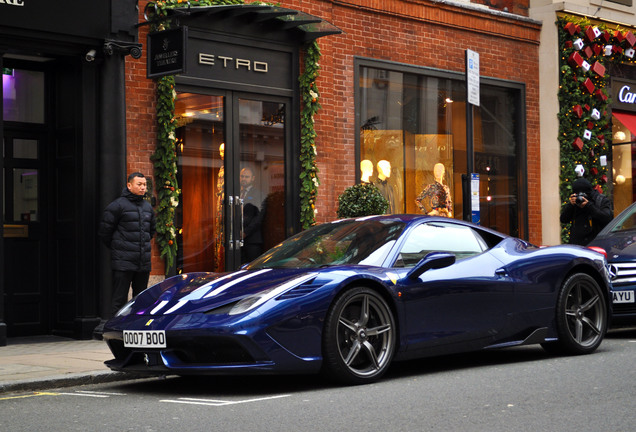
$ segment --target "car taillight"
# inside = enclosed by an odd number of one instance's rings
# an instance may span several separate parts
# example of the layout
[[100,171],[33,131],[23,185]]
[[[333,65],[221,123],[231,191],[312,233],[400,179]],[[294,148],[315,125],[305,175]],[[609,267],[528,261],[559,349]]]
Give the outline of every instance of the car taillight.
[[600,247],[594,246],[588,246],[588,248],[604,255],[605,257],[606,260],[607,258],[607,254],[606,250]]

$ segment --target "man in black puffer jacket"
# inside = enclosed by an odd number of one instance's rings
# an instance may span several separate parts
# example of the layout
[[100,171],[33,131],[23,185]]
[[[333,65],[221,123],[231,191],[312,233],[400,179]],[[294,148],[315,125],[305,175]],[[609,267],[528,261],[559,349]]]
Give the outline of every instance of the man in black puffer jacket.
[[155,233],[155,216],[151,205],[144,198],[148,182],[142,173],[135,172],[129,175],[127,186],[119,197],[109,204],[104,211],[98,234],[101,239],[111,251],[111,258],[113,289],[111,307],[112,316],[126,303],[129,289],[132,282],[133,297],[147,288],[151,267],[151,240]]

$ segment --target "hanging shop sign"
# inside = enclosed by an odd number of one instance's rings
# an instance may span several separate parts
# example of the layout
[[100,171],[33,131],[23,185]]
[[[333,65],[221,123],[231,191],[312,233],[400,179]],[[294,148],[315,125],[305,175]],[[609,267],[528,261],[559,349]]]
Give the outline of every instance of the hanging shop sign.
[[179,27],[172,29],[150,33],[147,38],[147,78],[155,78],[167,75],[176,75],[186,72],[186,53],[187,27]]
[[614,109],[636,112],[636,82],[634,81],[625,80],[612,78],[611,81],[612,107]]

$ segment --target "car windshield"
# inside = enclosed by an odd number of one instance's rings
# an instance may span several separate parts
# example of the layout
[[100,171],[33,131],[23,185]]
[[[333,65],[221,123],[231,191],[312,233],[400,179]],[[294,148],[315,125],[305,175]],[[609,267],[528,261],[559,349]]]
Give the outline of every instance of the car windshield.
[[279,268],[312,268],[333,265],[357,264],[378,266],[382,264],[393,245],[404,229],[405,223],[397,220],[359,220],[349,219],[319,225],[311,228],[288,239],[271,249],[248,265],[246,269]]
[[615,222],[611,232],[616,232],[632,230],[636,230],[636,206],[634,206],[629,209],[631,210],[620,215]]

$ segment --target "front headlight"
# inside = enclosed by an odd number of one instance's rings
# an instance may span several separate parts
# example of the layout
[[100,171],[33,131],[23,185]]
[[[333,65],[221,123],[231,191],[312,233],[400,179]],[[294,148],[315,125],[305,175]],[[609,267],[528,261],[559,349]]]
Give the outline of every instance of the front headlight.
[[134,303],[135,299],[133,299],[130,301],[121,308],[115,315],[115,317],[129,316],[132,311],[132,307]]
[[276,286],[246,297],[242,299],[232,307],[228,314],[231,315],[235,315],[244,313],[254,309],[271,299],[276,297],[289,290],[308,281],[316,276],[314,273],[309,273],[286,282],[281,285]]

